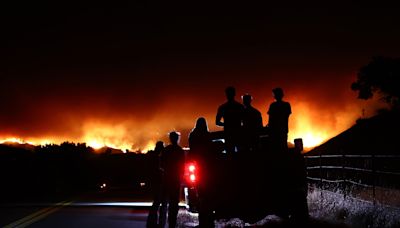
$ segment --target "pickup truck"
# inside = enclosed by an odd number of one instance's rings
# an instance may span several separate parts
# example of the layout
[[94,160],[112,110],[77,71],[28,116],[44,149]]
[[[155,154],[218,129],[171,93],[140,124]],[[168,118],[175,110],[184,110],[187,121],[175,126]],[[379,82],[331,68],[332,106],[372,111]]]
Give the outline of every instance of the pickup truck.
[[[212,168],[208,167],[206,171],[195,161],[187,160],[184,177],[185,181],[184,194],[188,210],[192,212],[199,212],[202,204],[203,210],[211,212],[214,218],[239,218],[247,222],[253,223],[263,219],[266,215],[274,214],[286,219],[303,219],[308,218],[306,170],[302,153],[302,139],[296,139],[293,145],[286,153],[272,151],[268,134],[260,135],[258,149],[251,151],[242,151],[232,154],[226,154],[224,148],[223,132],[211,132],[213,140],[213,149]],[[209,180],[206,185],[201,182],[205,179]],[[211,176],[204,179],[204,172]],[[186,152],[190,155],[190,149]],[[201,185],[203,189],[198,190]],[[203,198],[202,194],[208,196]]]

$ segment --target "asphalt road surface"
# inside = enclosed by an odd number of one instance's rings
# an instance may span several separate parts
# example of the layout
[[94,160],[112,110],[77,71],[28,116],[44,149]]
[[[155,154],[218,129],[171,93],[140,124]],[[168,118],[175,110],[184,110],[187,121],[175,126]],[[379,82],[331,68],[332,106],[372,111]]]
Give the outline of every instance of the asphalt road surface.
[[18,227],[55,227],[59,228],[86,227],[122,227],[120,228],[129,227],[146,227],[146,221],[149,207],[151,204],[151,199],[143,195],[124,190],[124,191],[99,192],[82,195],[78,197],[57,202],[47,202],[11,203],[0,206],[0,226],[5,228]]
[[145,227],[146,224],[147,210],[143,209],[131,209],[127,207],[81,207],[69,206],[59,209],[55,208],[32,217],[25,217],[17,221],[13,224],[9,224],[7,227],[56,227],[60,228],[83,227],[119,227],[123,228],[128,227]]
[[[151,204],[151,198],[137,192],[123,190],[125,191],[111,191],[90,193],[76,197],[50,202],[46,202],[12,203],[0,205],[0,227],[10,228],[15,227],[54,228],[71,228],[82,227],[89,228],[93,227],[100,228],[115,227],[119,228],[130,227],[138,228],[145,227],[149,208]],[[182,203],[178,218],[179,227],[193,227],[198,225],[198,218],[196,214],[192,214],[188,213]],[[292,225],[288,226],[286,222],[276,218],[276,216],[268,216],[259,227],[298,227]],[[348,228],[348,226],[312,219],[308,227],[330,227],[334,228],[343,227]],[[234,219],[220,221],[216,221],[216,227],[242,227],[246,225],[241,222]],[[254,227],[254,224],[250,226]]]

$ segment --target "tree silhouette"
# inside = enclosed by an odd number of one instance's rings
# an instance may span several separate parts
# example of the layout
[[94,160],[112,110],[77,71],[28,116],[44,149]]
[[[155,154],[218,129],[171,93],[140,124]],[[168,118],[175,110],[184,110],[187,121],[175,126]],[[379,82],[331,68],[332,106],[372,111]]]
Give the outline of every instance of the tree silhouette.
[[400,81],[396,78],[400,77],[400,58],[396,58],[384,57],[380,56],[378,57],[374,57],[371,62],[364,66],[359,70],[358,75],[356,82],[352,82],[351,89],[358,92],[358,99],[368,99],[372,98],[374,94],[379,94],[380,98],[385,102],[392,106],[392,108],[399,107],[400,87]]

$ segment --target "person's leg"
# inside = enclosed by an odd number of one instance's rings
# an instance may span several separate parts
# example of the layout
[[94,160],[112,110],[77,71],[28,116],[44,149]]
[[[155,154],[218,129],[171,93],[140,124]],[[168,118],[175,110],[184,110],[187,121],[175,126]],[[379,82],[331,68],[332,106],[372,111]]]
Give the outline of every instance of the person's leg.
[[235,146],[232,139],[229,135],[225,135],[225,150],[227,154],[231,154],[235,152]]
[[167,201],[163,201],[161,204],[159,218],[159,223],[158,223],[160,228],[164,228],[166,223],[167,215],[168,205]]
[[241,152],[245,151],[244,149],[245,145],[245,141],[244,137],[246,137],[239,131],[235,131],[232,136],[233,136],[234,150],[237,152]]
[[168,195],[164,184],[161,191],[161,197],[160,201],[161,203],[159,215],[159,219],[158,223],[160,228],[164,228],[166,223],[167,216],[168,202]]
[[159,199],[154,199],[153,203],[149,211],[149,213],[147,219],[146,227],[150,228],[151,227],[157,227],[158,211],[160,203]]
[[179,201],[180,189],[179,185],[175,186],[174,187],[169,194],[170,198],[169,203],[168,214],[169,228],[174,228],[176,225],[177,218],[179,206]]

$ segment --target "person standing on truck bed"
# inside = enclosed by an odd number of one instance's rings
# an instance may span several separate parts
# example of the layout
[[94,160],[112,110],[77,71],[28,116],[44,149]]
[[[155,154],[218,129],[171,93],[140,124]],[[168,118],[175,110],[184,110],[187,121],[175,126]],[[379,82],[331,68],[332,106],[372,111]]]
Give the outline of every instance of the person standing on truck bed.
[[164,174],[162,188],[162,203],[160,215],[160,227],[164,227],[166,220],[165,215],[168,207],[168,219],[169,227],[175,227],[176,225],[178,211],[181,181],[184,172],[184,168],[185,156],[184,151],[179,144],[180,133],[173,131],[169,133],[169,137],[171,144],[165,147],[160,157],[161,165],[164,169]]
[[257,149],[259,140],[259,135],[262,129],[263,125],[262,120],[262,116],[259,110],[258,110],[251,105],[253,98],[250,94],[246,94],[242,96],[242,99],[244,107],[243,130],[243,147],[244,147],[246,151],[254,151]]
[[235,87],[230,86],[225,89],[225,93],[227,100],[225,103],[219,106],[216,117],[216,125],[224,128],[225,148],[228,154],[239,151],[240,147],[241,139],[240,135],[242,126],[244,108],[243,105],[235,100],[236,92]]
[[275,152],[287,152],[288,148],[287,142],[288,134],[288,125],[289,117],[291,113],[291,106],[289,102],[283,101],[284,94],[283,89],[278,87],[272,90],[275,100],[276,101],[270,104],[269,109],[267,113],[269,116],[268,127],[272,145]]

